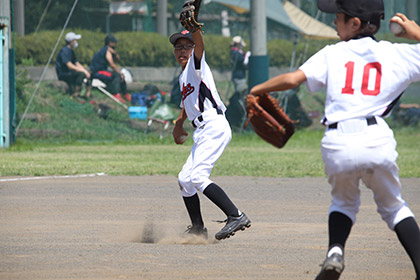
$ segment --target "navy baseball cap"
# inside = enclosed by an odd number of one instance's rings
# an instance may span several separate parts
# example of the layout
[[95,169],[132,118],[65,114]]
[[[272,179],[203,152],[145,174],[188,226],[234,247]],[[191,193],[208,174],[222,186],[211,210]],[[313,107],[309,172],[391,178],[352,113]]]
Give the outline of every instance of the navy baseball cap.
[[363,21],[372,22],[378,22],[382,19],[384,19],[384,5],[383,0],[318,0],[317,3],[320,10],[327,13],[343,13],[353,17],[356,17]]
[[108,45],[110,41],[111,42],[116,42],[114,43],[118,42],[118,41],[115,36],[112,35],[112,34],[108,34],[110,35],[106,36],[105,41],[105,45]]
[[181,38],[185,38],[189,40],[194,43],[191,32],[188,31],[188,30],[184,30],[181,32],[172,34],[169,39],[170,42],[174,45],[175,45],[176,41]]

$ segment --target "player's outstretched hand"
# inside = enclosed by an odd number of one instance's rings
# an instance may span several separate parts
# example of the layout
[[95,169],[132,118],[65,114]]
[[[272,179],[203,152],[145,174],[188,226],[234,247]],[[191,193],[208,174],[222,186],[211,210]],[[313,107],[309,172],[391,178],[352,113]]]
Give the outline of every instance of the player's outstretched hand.
[[396,13],[395,16],[401,17],[402,21],[403,22],[401,22],[396,19],[391,19],[390,22],[394,22],[393,21],[398,23],[403,27],[404,31],[404,32],[394,35],[397,37],[401,37],[409,39],[414,40],[420,41],[420,28],[418,24],[414,21],[407,18],[404,14],[400,13]]
[[186,141],[188,134],[182,126],[180,125],[175,124],[172,134],[173,134],[173,137],[176,144],[180,145],[184,143]]
[[183,8],[180,14],[179,19],[184,28],[192,33],[198,30],[202,31],[202,28],[203,24],[198,22],[198,16],[200,8],[201,2],[201,0],[186,0],[183,6]]

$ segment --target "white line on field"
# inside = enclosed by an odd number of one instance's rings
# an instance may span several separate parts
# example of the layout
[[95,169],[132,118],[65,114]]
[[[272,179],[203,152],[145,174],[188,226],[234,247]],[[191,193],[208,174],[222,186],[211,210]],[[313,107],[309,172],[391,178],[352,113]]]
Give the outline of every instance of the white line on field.
[[89,177],[102,176],[107,175],[104,173],[96,173],[92,174],[88,174],[72,175],[52,176],[48,176],[32,177],[20,178],[16,178],[0,179],[0,182],[19,181],[35,180],[46,179],[52,179],[71,178],[80,178]]

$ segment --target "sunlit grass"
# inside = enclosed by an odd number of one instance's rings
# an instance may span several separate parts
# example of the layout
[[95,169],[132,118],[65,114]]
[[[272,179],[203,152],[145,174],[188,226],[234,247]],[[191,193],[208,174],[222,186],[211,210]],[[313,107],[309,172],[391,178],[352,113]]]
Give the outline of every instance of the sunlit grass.
[[[187,158],[192,144],[191,139],[181,146],[173,144],[171,139],[169,135],[160,141],[154,137],[141,143],[126,142],[79,142],[62,144],[58,143],[34,142],[27,142],[18,144],[9,149],[0,149],[0,176],[31,176],[99,173],[103,172],[112,175],[149,175],[162,174],[176,176]],[[300,130],[291,139],[284,148],[278,149],[266,143],[254,134],[234,134],[232,141],[216,164],[212,175],[221,176],[256,176],[279,177],[315,177],[324,176],[324,172],[320,149],[320,141],[322,137],[322,131],[312,130]],[[395,133],[398,144],[397,150],[399,154],[398,162],[401,177],[420,177],[420,148],[418,144],[420,137],[420,132],[413,130],[400,130]]]

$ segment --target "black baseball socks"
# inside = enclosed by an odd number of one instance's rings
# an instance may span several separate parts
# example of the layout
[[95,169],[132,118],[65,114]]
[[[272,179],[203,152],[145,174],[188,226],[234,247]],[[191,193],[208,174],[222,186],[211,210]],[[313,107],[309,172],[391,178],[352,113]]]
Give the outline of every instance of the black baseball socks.
[[209,184],[202,193],[205,195],[215,204],[227,215],[225,216],[231,216],[236,217],[240,216],[239,210],[237,208],[230,199],[227,195],[219,186],[214,183]]
[[420,277],[420,231],[418,225],[413,217],[408,217],[397,224],[394,229],[397,235],[400,242],[403,246],[412,261],[418,278]]
[[183,197],[184,202],[191,220],[192,226],[194,227],[198,227],[203,228],[204,226],[204,222],[203,222],[201,213],[200,204],[199,198],[197,192],[196,194],[190,197]]
[[334,247],[338,247],[342,250],[341,255],[345,254],[343,252],[345,245],[346,241],[350,233],[353,223],[351,219],[347,216],[339,212],[332,212],[329,216],[328,227],[329,225],[329,250],[327,256],[332,255],[331,249],[337,250],[339,249]]

